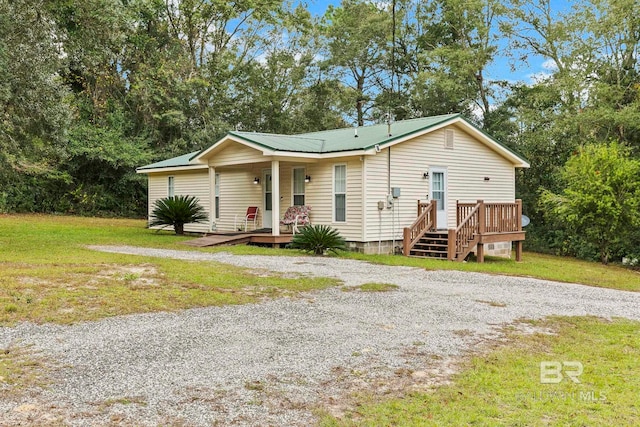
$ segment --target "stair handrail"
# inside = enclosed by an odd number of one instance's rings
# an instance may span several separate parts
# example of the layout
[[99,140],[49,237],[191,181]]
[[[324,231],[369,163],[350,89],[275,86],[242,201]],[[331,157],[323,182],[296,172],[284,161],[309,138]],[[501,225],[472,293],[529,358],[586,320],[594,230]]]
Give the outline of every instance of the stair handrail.
[[437,200],[432,200],[428,202],[424,202],[418,201],[418,218],[409,227],[405,227],[403,231],[403,253],[405,256],[409,254],[411,250],[424,234],[437,228]]
[[464,244],[468,245],[467,249],[471,249],[469,243],[478,238],[482,231],[484,220],[484,202],[479,200],[474,207],[465,218],[463,218],[455,229],[450,229],[448,239],[448,259],[453,260],[465,251]]

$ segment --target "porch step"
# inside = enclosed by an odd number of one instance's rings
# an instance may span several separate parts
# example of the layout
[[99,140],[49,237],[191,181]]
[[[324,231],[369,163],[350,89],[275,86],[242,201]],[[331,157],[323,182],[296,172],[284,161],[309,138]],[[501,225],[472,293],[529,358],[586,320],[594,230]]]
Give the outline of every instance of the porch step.
[[428,232],[418,241],[410,251],[409,255],[416,257],[425,257],[441,259],[447,259],[448,255],[448,232]]

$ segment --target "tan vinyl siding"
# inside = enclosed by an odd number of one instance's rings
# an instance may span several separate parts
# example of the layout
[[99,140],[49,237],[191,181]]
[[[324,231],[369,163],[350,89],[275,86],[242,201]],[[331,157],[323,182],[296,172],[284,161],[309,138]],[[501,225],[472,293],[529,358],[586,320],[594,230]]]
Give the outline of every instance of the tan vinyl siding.
[[[501,156],[455,126],[448,127],[396,145],[391,148],[391,187],[401,187],[401,195],[393,210],[385,208],[381,213],[377,207],[377,202],[386,200],[388,192],[387,176],[388,148],[366,159],[365,195],[366,199],[366,220],[365,241],[402,239],[402,229],[412,223],[416,218],[417,200],[427,200],[429,191],[429,181],[423,178],[423,174],[431,167],[445,167],[447,171],[447,201],[448,227],[455,227],[455,212],[456,200],[463,202],[472,202],[478,199],[513,202],[515,195],[515,170],[512,164]],[[446,149],[444,142],[444,129],[455,129],[454,149]],[[484,181],[484,177],[489,177],[490,181]]]
[[262,180],[262,173],[260,168],[251,167],[246,169],[236,169],[232,170],[222,169],[216,169],[216,173],[219,173],[220,183],[220,217],[216,222],[216,231],[234,231],[234,221],[236,214],[243,218],[249,206],[259,206],[260,212],[257,227],[261,228],[262,212],[261,197],[262,191],[262,183],[258,185],[253,185],[253,179],[257,176]]
[[[332,160],[325,160],[321,162],[306,165],[306,174],[311,176],[312,181],[306,185],[305,192],[306,204],[312,206],[311,217],[312,223],[329,225],[337,229],[346,240],[355,241],[360,241],[362,237],[362,162],[359,157],[349,157]],[[333,167],[338,164],[346,165],[347,184],[346,205],[346,222],[333,222]]]
[[266,161],[263,153],[259,151],[241,144],[232,142],[227,145],[226,147],[215,153],[209,161],[209,165],[216,167],[232,165],[257,163]]
[[[148,209],[150,218],[154,207],[155,201],[168,196],[168,177],[174,176],[174,191],[176,196],[183,195],[195,196],[199,199],[199,203],[204,207],[208,216],[210,207],[209,178],[208,171],[206,170],[171,172],[173,173],[165,173],[149,174],[148,195]],[[194,232],[208,232],[208,222],[200,224],[185,224],[185,231]]]

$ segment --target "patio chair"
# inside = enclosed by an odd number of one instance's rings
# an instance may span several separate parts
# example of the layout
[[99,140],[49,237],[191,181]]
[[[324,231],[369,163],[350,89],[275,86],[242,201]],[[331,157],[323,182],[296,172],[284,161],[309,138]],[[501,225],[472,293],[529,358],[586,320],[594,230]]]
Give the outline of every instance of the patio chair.
[[257,222],[259,208],[255,206],[247,207],[246,215],[245,213],[244,218],[242,214],[235,215],[234,224],[234,229],[239,230],[238,224],[244,225],[244,230],[246,233],[249,222],[253,222],[253,228],[255,231]]
[[287,209],[282,220],[281,219],[280,224],[290,227],[293,233],[294,234],[299,232],[299,227],[307,225],[311,223],[309,215],[309,211],[311,210],[311,206],[306,206],[292,206]]

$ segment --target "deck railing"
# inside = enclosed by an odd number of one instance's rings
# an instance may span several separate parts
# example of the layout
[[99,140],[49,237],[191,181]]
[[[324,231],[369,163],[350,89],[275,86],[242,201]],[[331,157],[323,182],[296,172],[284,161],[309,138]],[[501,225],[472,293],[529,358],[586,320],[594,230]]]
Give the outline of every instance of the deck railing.
[[[474,203],[456,203],[456,228],[448,229],[447,257],[451,260],[461,260],[478,245],[479,251],[482,241],[480,236],[491,234],[522,232],[522,202],[518,199],[513,203],[497,202],[485,203],[482,199]],[[418,202],[418,217],[412,225],[404,229],[403,244],[403,253],[408,256],[412,248],[427,232],[437,230],[436,215],[437,202],[433,200],[429,202]]]
[[437,203],[436,199],[429,202],[424,202],[418,201],[417,208],[417,218],[411,226],[404,228],[403,235],[403,255],[409,255],[411,249],[427,231],[437,230],[437,215],[436,213]]
[[457,228],[449,230],[448,241],[448,259],[453,260],[460,256],[466,256],[466,250],[477,238],[480,234],[480,226],[483,222],[484,211],[481,203],[474,205],[464,204],[463,206],[458,203],[457,214]]
[[518,199],[513,203],[485,203],[482,199],[474,203],[457,203],[456,213],[457,221],[457,226],[455,230],[449,230],[448,259],[464,258],[473,248],[478,241],[480,236],[490,233],[505,233],[522,231],[522,201]]
[[522,227],[521,223],[522,213],[521,201],[517,199],[516,203],[484,203],[485,209],[485,228],[484,232],[489,233],[496,233],[522,231]]

